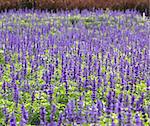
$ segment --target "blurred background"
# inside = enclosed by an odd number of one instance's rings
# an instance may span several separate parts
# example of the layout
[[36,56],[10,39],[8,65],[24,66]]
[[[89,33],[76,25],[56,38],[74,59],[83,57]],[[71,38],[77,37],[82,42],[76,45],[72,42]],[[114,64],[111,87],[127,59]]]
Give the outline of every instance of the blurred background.
[[68,9],[66,10],[74,9],[78,8],[79,10],[86,9],[90,9],[88,10],[95,8],[99,8],[106,9],[108,8],[114,10],[120,10],[133,9],[138,11],[142,14],[144,11],[147,17],[148,16],[150,15],[150,0],[0,0],[0,11],[2,11],[12,9],[26,9],[24,8],[33,9],[39,9],[44,10],[42,9],[52,10],[57,11],[55,10]]

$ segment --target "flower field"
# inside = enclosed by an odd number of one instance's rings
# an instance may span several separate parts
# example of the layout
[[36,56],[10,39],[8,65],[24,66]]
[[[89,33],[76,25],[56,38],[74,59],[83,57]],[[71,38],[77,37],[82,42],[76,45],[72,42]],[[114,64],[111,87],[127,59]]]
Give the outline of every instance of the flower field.
[[80,13],[76,10],[70,12],[64,11],[54,13],[50,13],[46,11],[33,11],[29,10],[23,11],[22,10],[16,11],[11,10],[8,12],[2,12],[0,15],[0,126],[50,126],[150,126],[150,56],[149,51],[150,46],[149,42],[150,24],[148,20],[143,18],[136,11],[126,11],[125,13],[117,11],[108,11],[98,10],[94,12],[84,10]]

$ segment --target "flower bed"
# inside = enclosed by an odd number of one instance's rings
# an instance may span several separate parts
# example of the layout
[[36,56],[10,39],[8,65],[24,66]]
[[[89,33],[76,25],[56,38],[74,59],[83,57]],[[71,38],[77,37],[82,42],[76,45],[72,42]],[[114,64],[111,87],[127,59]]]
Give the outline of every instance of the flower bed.
[[137,12],[126,11],[126,13],[114,11],[109,11],[105,12],[101,10],[94,12],[90,12],[85,10],[81,13],[77,10],[70,12],[65,11],[54,13],[36,11],[20,11],[14,12],[12,11],[1,13],[0,18],[0,121],[1,125],[9,125],[13,126],[18,125],[25,126],[23,125],[59,126],[63,125],[70,126],[81,125],[85,126],[96,125],[100,126],[111,125],[148,126],[150,121],[150,89],[149,66],[150,62],[149,55],[149,37],[148,39],[149,28],[148,19],[143,19]]

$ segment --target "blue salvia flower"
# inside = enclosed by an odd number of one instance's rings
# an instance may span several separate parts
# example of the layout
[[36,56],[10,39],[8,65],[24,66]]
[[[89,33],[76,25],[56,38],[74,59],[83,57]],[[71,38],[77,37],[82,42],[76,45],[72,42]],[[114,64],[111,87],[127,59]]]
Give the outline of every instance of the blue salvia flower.
[[76,101],[73,100],[69,101],[69,102],[67,106],[67,115],[66,119],[71,123],[74,122],[75,118],[75,113],[74,112],[75,106],[75,102]]
[[100,88],[101,84],[102,86],[102,81],[100,76],[98,76],[98,81],[97,88]]
[[10,70],[12,73],[15,69],[15,67],[13,63],[11,63]]
[[56,111],[56,105],[53,104],[51,108],[50,120],[52,124],[53,122],[54,124],[54,119]]
[[97,102],[97,109],[98,109],[97,113],[99,117],[102,116],[103,104],[99,99]]
[[84,119],[82,115],[83,105],[83,96],[80,96],[78,104],[78,109],[79,107],[76,118],[77,124],[82,124],[84,121]]
[[85,122],[82,114],[82,110],[78,110],[77,113],[76,118],[75,116],[76,120],[76,123],[81,125]]
[[33,91],[31,95],[31,102],[33,103],[35,100],[35,91]]
[[126,65],[127,64],[126,74],[129,76],[131,74],[130,65],[127,61]]
[[139,68],[140,67],[136,66],[134,68],[135,73],[135,77],[138,77],[139,73],[138,70],[139,72]]
[[124,125],[124,117],[123,116],[119,111],[118,116],[118,124],[120,125]]
[[90,76],[92,71],[91,72],[92,60],[92,54],[90,52],[88,62],[88,76]]
[[6,90],[6,82],[3,82],[2,87],[2,88],[5,94]]
[[54,86],[50,85],[48,90],[47,93],[49,97],[48,96],[48,100],[50,103],[53,99],[53,87]]
[[21,79],[19,77],[19,72],[17,72],[15,76],[15,79],[17,80]]
[[142,126],[142,123],[140,118],[138,114],[135,115],[135,120],[136,126]]
[[92,91],[92,96],[91,96],[93,101],[95,101],[96,97],[96,93],[97,89],[95,80],[93,80]]
[[116,92],[114,91],[112,91],[112,98],[111,109],[114,113],[115,111],[115,106],[117,101],[116,96]]
[[81,88],[83,84],[82,81],[81,77],[79,77],[78,82],[78,86],[79,92],[81,92]]
[[136,103],[136,110],[139,111],[140,111],[143,103],[143,98],[139,98],[139,99]]
[[109,114],[110,114],[111,110],[111,105],[110,107],[112,100],[112,95],[111,97],[112,92],[110,90],[107,96],[107,102],[106,113]]
[[12,113],[10,120],[10,126],[17,126],[16,121],[16,119],[14,113]]
[[69,81],[65,81],[65,86],[66,92],[66,96],[68,96],[69,87],[68,82]]
[[147,81],[147,89],[149,92],[150,88],[150,79],[148,80]]
[[3,108],[3,113],[5,117],[5,124],[7,125],[9,120],[9,116],[7,108],[5,108],[7,107]]
[[27,81],[27,84],[24,84],[24,89],[22,89],[26,92],[30,92],[30,87],[31,89],[30,84],[29,85]]
[[87,87],[88,89],[89,81],[87,77],[86,78],[84,82],[84,85],[83,86],[85,90],[86,93],[88,91]]
[[95,105],[96,104],[93,104],[90,112],[90,116],[91,120],[90,119],[91,123],[92,123],[96,124],[98,120],[97,111]]
[[56,68],[58,68],[59,61],[57,57],[55,63]]
[[132,95],[131,100],[131,106],[133,106],[135,102],[135,97],[136,96]]
[[121,93],[120,95],[119,93],[118,99],[120,103],[123,102],[123,93]]
[[88,123],[90,122],[89,117],[90,119],[89,115],[90,117],[90,110],[89,112],[90,108],[89,106],[86,107],[85,116],[85,122]]
[[18,106],[19,98],[19,90],[17,84],[14,84],[14,92],[13,99],[16,104],[16,106]]
[[41,107],[40,110],[40,125],[46,125],[46,111],[44,107]]
[[65,82],[67,80],[66,75],[67,77],[66,72],[66,68],[62,68],[62,73],[61,82]]
[[26,126],[26,125],[28,122],[29,116],[28,118],[28,113],[23,104],[22,104],[21,108],[22,116],[20,124],[20,126]]
[[124,105],[126,108],[129,104],[129,98],[127,94],[126,96],[126,99],[125,100]]
[[110,74],[110,88],[114,88],[115,87],[114,83],[115,85],[114,75]]
[[118,102],[115,104],[115,113],[117,113],[121,112],[120,104],[122,103]]
[[83,73],[83,77],[87,77],[87,68],[84,68]]
[[63,115],[64,114],[60,113],[58,120],[57,126],[61,126],[63,121]]
[[0,78],[1,78],[4,72],[3,67],[4,69],[3,65],[0,64]]
[[[80,96],[79,99],[78,105],[79,109],[83,109],[83,100],[84,96]],[[84,95],[84,94],[83,93],[83,95]]]
[[132,115],[131,106],[129,106],[127,112],[126,110],[127,122],[126,120],[127,126],[133,125],[132,124]]
[[77,69],[77,65],[76,60],[74,65],[73,72],[73,78],[76,82],[76,75]]

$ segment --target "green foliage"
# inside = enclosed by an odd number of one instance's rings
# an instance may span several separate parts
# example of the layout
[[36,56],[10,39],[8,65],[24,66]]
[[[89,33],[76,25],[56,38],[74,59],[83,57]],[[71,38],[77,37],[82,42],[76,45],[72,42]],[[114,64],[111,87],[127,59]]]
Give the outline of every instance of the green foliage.
[[69,20],[73,26],[74,25],[77,24],[79,22],[80,18],[79,16],[71,16],[70,15]]
[[0,64],[5,64],[4,56],[4,52],[1,48],[0,50]]
[[29,116],[29,123],[32,125],[36,125],[40,124],[40,113],[38,112],[33,112],[31,116]]

